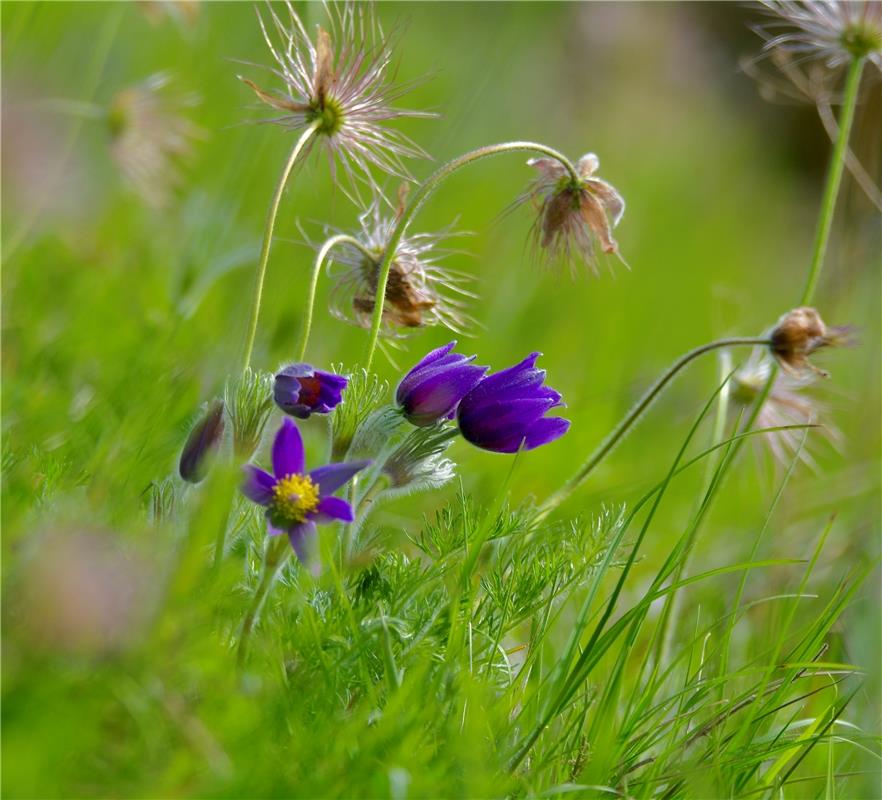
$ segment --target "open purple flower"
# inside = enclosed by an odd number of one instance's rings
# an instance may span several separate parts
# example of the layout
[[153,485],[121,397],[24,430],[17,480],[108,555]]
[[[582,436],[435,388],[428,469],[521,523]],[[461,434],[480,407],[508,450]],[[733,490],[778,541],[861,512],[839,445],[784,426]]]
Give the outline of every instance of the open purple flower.
[[287,414],[302,419],[308,418],[311,413],[327,413],[334,409],[342,400],[342,393],[348,383],[348,379],[342,376],[315,369],[309,364],[295,363],[285,367],[276,374],[274,382],[274,401]]
[[251,500],[265,507],[269,535],[286,533],[299,559],[305,562],[308,538],[315,534],[315,523],[329,523],[335,521],[351,522],[355,518],[349,502],[330,495],[345,484],[358,472],[368,466],[368,461],[329,464],[306,473],[303,442],[296,424],[291,419],[284,419],[272,446],[273,475],[251,464],[245,466],[246,478],[241,490]]
[[461,399],[479,384],[488,368],[470,364],[477,356],[468,357],[450,352],[457,345],[455,341],[430,352],[411,369],[402,380],[396,392],[396,399],[409,422],[417,426],[429,426],[442,419],[452,418]]
[[534,367],[539,354],[534,352],[518,364],[486,377],[460,401],[457,416],[460,431],[466,440],[483,449],[505,453],[514,453],[521,449],[529,450],[554,441],[569,429],[570,421],[562,418],[543,416],[552,408],[563,405],[560,393],[544,385],[545,371]]

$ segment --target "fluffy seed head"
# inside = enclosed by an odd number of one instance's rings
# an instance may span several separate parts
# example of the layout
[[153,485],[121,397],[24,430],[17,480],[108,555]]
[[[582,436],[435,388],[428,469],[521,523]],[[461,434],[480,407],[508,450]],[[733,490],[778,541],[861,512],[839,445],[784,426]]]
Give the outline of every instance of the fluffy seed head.
[[533,232],[536,243],[551,264],[563,263],[573,269],[581,262],[596,273],[596,246],[598,242],[604,254],[619,255],[618,245],[611,233],[624,215],[625,203],[620,194],[608,183],[593,176],[599,166],[599,158],[592,153],[582,156],[577,165],[578,177],[574,177],[564,165],[552,158],[531,159],[528,164],[536,168],[539,174],[520,201],[531,199],[539,211]]
[[[466,312],[466,300],[476,296],[464,288],[469,279],[465,274],[442,267],[439,262],[453,251],[439,247],[441,241],[457,234],[449,227],[439,232],[404,235],[399,242],[389,272],[383,308],[384,335],[397,336],[410,329],[439,325],[459,333],[465,333],[475,322]],[[355,235],[363,247],[343,245],[336,250],[328,270],[335,281],[330,300],[332,313],[339,318],[364,328],[370,328],[381,266],[389,238],[397,218],[381,214],[379,201],[375,201],[367,211],[360,216],[361,230]]]
[[204,131],[184,116],[184,110],[198,102],[194,96],[175,94],[170,89],[171,77],[166,73],[160,73],[139,84],[119,92],[112,100],[107,113],[111,155],[126,182],[149,204],[155,207],[163,207],[183,182],[184,166],[193,154],[195,142],[205,136]]
[[[814,375],[798,378],[780,371],[775,377],[770,391],[757,417],[757,427],[762,428],[777,428],[785,426],[797,426],[818,425],[821,432],[835,445],[841,438],[841,434],[837,428],[829,424],[821,424],[824,408],[816,402],[804,391],[814,380]],[[743,408],[749,407],[760,395],[771,373],[773,362],[771,357],[757,349],[734,373],[731,380],[731,397],[734,405]],[[801,446],[806,431],[798,429],[770,431],[763,435],[763,441],[776,461],[785,467],[795,456],[812,469],[816,464],[808,446]]]
[[866,58],[882,71],[882,3],[872,0],[812,0],[806,3],[795,0],[767,0],[761,4],[770,20],[756,29],[765,41],[763,52],[781,50],[803,60],[819,60],[832,70],[856,58]]
[[402,160],[408,157],[427,157],[426,153],[404,134],[387,127],[389,121],[404,117],[431,117],[427,113],[393,108],[392,104],[412,86],[393,86],[388,80],[392,62],[392,47],[373,17],[370,7],[350,2],[329,11],[330,31],[318,26],[314,42],[289,2],[285,1],[286,13],[281,19],[272,4],[267,4],[268,23],[258,11],[259,24],[276,65],[269,70],[281,81],[282,87],[278,92],[266,91],[249,79],[240,77],[262,101],[280,113],[266,120],[292,130],[314,125],[328,155],[332,174],[335,178],[338,164],[346,175],[348,186],[357,197],[359,181],[377,189],[369,168],[373,167],[405,179],[411,178]]

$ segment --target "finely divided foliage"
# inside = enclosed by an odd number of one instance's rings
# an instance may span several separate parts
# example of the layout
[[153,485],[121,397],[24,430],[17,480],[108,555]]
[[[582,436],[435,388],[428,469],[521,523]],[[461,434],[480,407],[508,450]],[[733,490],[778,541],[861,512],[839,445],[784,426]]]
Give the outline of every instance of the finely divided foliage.
[[[120,526],[119,511],[107,510],[94,529],[65,535],[74,497],[101,509],[109,494],[58,459],[43,459],[26,517],[41,544],[14,555],[9,700],[14,752],[8,796],[613,797],[650,799],[844,797],[871,785],[866,765],[882,760],[879,737],[861,728],[868,691],[854,635],[842,619],[876,565],[834,544],[837,521],[804,509],[792,514],[794,474],[819,465],[810,449],[827,410],[812,393],[830,375],[814,362],[853,342],[851,327],[827,325],[814,307],[865,63],[882,67],[878,4],[766,2],[765,49],[817,58],[832,83],[846,64],[848,75],[804,294],[781,299],[780,317],[760,335],[730,336],[693,347],[659,375],[587,456],[573,456],[590,438],[585,408],[561,364],[587,370],[592,319],[577,320],[565,352],[539,351],[480,335],[459,353],[456,340],[436,348],[420,338],[424,327],[477,330],[486,311],[466,275],[440,266],[451,231],[410,232],[415,217],[450,175],[488,158],[529,152],[534,182],[514,202],[534,205],[533,244],[550,263],[569,265],[577,279],[620,256],[615,233],[624,219],[625,201],[590,152],[575,161],[541,142],[510,141],[470,150],[414,181],[403,159],[428,159],[423,149],[386,123],[425,114],[392,107],[407,88],[390,84],[394,53],[369,4],[322,6],[329,22],[311,32],[288,0],[259,7],[256,31],[271,51],[275,90],[242,78],[275,113],[268,121],[299,133],[270,202],[241,364],[213,376],[209,399],[179,442],[176,475],[153,462],[141,520],[155,558],[138,558],[101,530]],[[285,190],[314,143],[328,150],[331,183],[354,202],[355,235],[326,227],[310,273],[294,263],[284,299],[307,297],[300,352],[293,351],[287,316],[274,335],[257,327],[275,226],[295,227]],[[664,423],[677,433],[672,451],[640,439],[642,471],[623,487],[599,469],[685,367],[713,352],[722,355],[722,373]],[[734,473],[762,474],[755,461],[738,457],[746,441],[766,445],[776,463],[763,507],[747,509],[737,536],[709,530]],[[25,726],[26,708],[86,707],[100,709],[60,732],[65,748],[49,771],[32,754],[55,736],[53,713]],[[362,362],[320,363],[336,345],[339,318],[369,330]],[[306,356],[320,280],[332,278],[321,346]],[[397,337],[411,368],[372,365],[380,334]],[[383,173],[416,183],[390,213],[379,188]],[[16,474],[27,457],[3,451],[4,474]],[[550,462],[571,477],[552,484],[538,474]],[[284,361],[274,370],[267,349],[285,346]],[[838,446],[843,435],[829,422],[821,433]],[[798,557],[782,557],[777,536],[795,546]],[[144,432],[167,427],[162,407]],[[687,504],[671,502],[674,488],[692,493]],[[486,465],[503,465],[501,483]]]

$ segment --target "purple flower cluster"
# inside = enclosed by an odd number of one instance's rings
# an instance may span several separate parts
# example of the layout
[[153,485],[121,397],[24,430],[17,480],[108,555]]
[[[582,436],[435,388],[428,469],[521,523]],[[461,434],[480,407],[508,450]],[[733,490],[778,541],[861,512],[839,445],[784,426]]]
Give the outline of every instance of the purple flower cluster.
[[431,352],[407,373],[397,389],[396,399],[406,418],[415,425],[424,426],[455,417],[464,438],[480,448],[496,452],[507,453],[533,449],[556,440],[569,430],[570,422],[564,418],[544,416],[548,411],[563,404],[560,393],[544,385],[546,372],[535,367],[539,353],[533,353],[516,365],[485,377],[487,368],[470,365],[474,358],[451,353],[457,342],[452,343]]
[[[396,401],[404,417],[416,427],[427,427],[455,418],[464,439],[482,449],[509,454],[532,449],[556,440],[569,429],[569,420],[545,416],[549,410],[562,405],[561,394],[544,384],[545,371],[535,367],[539,353],[533,353],[514,366],[487,376],[488,367],[473,365],[475,357],[454,353],[455,341],[428,353],[404,376],[396,391]],[[285,418],[277,433],[272,448],[272,474],[249,463],[242,491],[251,500],[264,507],[270,536],[285,533],[299,558],[304,561],[317,523],[352,522],[355,516],[349,502],[332,494],[371,463],[367,461],[332,463],[306,473],[303,442],[295,421]],[[340,404],[348,379],[299,363],[284,367],[274,378],[274,400],[285,413],[305,419],[312,413],[327,413]]]

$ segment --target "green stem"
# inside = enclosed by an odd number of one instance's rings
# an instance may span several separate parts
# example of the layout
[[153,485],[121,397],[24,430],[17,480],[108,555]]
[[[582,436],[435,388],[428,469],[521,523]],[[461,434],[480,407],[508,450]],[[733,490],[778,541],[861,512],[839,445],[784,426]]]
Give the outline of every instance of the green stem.
[[372,260],[375,256],[362,243],[352,236],[341,234],[332,237],[325,242],[319,250],[313,266],[308,291],[299,356],[299,361],[304,359],[311,330],[313,317],[316,289],[321,269],[329,254],[334,248],[340,245],[349,245],[361,251],[368,258]]
[[433,191],[449,176],[463,167],[481,159],[504,153],[523,151],[536,152],[554,159],[561,163],[575,180],[579,180],[578,172],[572,163],[564,155],[553,149],[542,144],[524,141],[516,141],[482,147],[465,154],[446,163],[415,189],[409,202],[400,215],[386,245],[384,255],[380,265],[369,341],[365,363],[365,369],[370,370],[380,331],[386,290],[390,269],[399,244],[409,224]]
[[769,344],[769,340],[761,337],[736,337],[720,339],[692,350],[682,356],[655,381],[607,437],[603,440],[573,477],[557,492],[550,497],[540,508],[538,519],[543,519],[569,497],[622,438],[628,430],[650,406],[665,387],[686,365],[703,354],[716,349],[739,345],[760,346]]
[[269,208],[255,282],[250,316],[243,353],[242,366],[243,371],[249,367],[256,335],[264,282],[276,218],[283,193],[295,164],[317,130],[318,121],[306,129],[295,144],[283,169]]
[[237,649],[237,666],[241,670],[246,660],[249,641],[257,618],[282,565],[286,562],[292,551],[290,544],[286,536],[282,535],[273,538],[268,541],[262,577],[253,597],[252,603],[244,619]]
[[839,130],[832,154],[822,201],[811,264],[805,289],[800,304],[807,305],[812,302],[821,271],[831,231],[839,189],[846,161],[848,141],[854,118],[864,59],[856,56],[851,63],[847,75],[839,122]]

